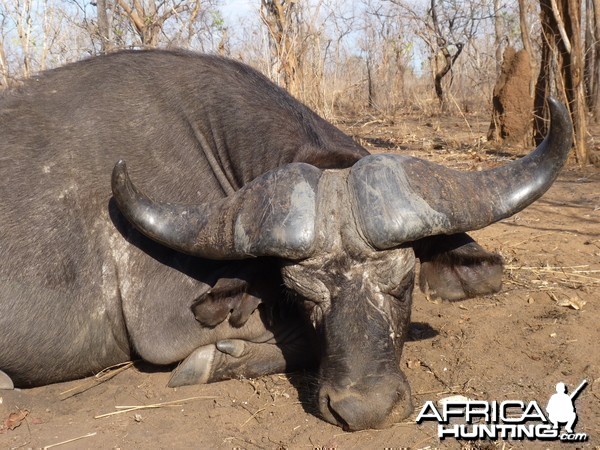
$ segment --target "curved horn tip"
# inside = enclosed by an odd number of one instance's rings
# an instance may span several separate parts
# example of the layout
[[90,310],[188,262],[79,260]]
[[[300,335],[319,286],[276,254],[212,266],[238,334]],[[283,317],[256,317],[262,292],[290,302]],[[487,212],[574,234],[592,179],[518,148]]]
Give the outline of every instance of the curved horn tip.
[[113,169],[112,176],[112,186],[113,192],[118,188],[120,188],[126,185],[129,178],[126,164],[124,160],[119,160],[115,165]]
[[119,174],[126,173],[127,171],[126,163],[124,160],[120,159],[115,165],[113,169],[113,174]]
[[549,148],[553,148],[566,159],[566,158],[572,147],[573,141],[573,127],[569,111],[565,105],[554,97],[550,96],[546,99],[550,115],[550,123],[547,138],[552,141],[552,145],[549,145]]
[[555,115],[557,113],[568,113],[568,112],[564,104],[554,97],[552,96],[548,96],[546,100],[551,113],[551,115]]

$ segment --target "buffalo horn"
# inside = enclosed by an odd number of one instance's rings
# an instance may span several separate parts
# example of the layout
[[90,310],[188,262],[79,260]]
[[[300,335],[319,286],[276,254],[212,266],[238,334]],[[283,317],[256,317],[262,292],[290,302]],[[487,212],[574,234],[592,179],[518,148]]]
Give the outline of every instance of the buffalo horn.
[[308,164],[295,163],[267,173],[249,183],[232,195],[210,203],[191,206],[154,201],[136,188],[129,178],[125,162],[120,160],[114,167],[112,178],[112,191],[120,211],[137,229],[150,238],[178,251],[210,259],[240,259],[261,256],[275,256],[293,259],[301,259],[309,257],[315,236],[316,191],[322,171]]
[[349,181],[353,200],[353,206],[361,231],[370,244],[379,249],[387,249],[428,236],[462,232],[481,228],[517,213],[540,197],[552,184],[566,160],[572,145],[572,126],[568,112],[564,106],[552,97],[548,101],[551,119],[550,130],[543,142],[529,155],[499,167],[485,171],[464,172],[450,169],[424,160],[402,155],[374,155],[363,158],[352,167]]

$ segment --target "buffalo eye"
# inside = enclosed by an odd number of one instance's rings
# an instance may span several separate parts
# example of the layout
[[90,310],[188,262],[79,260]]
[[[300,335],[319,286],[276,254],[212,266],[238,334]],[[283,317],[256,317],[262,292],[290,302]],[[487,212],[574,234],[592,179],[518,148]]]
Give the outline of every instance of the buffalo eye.
[[399,284],[387,291],[387,295],[388,294],[399,300],[403,302],[409,300],[411,297],[411,295],[414,285],[413,277],[408,277]]

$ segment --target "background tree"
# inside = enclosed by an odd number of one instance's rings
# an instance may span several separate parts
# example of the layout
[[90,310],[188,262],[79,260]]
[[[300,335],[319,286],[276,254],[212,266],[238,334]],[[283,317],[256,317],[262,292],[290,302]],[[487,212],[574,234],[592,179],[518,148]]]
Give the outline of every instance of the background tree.
[[61,34],[61,27],[64,21],[64,16],[62,12],[51,0],[0,0],[0,79],[4,87],[14,84],[21,78],[26,78],[39,71],[56,65],[61,59],[61,53],[70,37],[68,34]]
[[98,37],[100,41],[100,53],[103,54],[110,52],[113,47],[110,30],[110,25],[109,21],[107,0],[97,0],[97,7]]
[[188,13],[189,17],[186,21],[192,22],[196,19],[200,6],[200,0],[170,0],[166,1],[150,0],[115,0],[117,7],[115,11],[127,19],[138,36],[141,46],[146,47],[156,47],[159,43],[159,35],[163,32],[166,22],[173,18],[181,20],[183,12]]
[[296,0],[261,0],[261,18],[268,31],[271,51],[271,59],[274,72],[281,76],[283,85],[293,96],[299,96],[301,83],[301,73],[299,67],[301,63],[303,49],[301,43],[300,5]]
[[600,122],[600,18],[600,0],[586,0],[585,7],[585,50],[584,79],[586,98],[586,102],[589,112],[597,123]]
[[[461,53],[464,45],[462,42],[458,42],[450,43],[443,35],[438,16],[435,0],[431,0],[429,13],[431,17],[432,27],[434,32],[435,42],[438,48],[438,55],[442,54],[442,59],[435,57],[436,67],[434,78],[434,85],[436,94],[440,103],[441,111],[447,111],[447,100],[444,94],[442,83],[442,79],[449,73],[458,57]],[[454,19],[447,22],[451,33],[454,25]],[[454,55],[451,53],[450,49],[451,45],[455,47]]]
[[370,0],[363,0],[362,5],[364,13],[359,15],[355,27],[361,33],[357,44],[365,64],[367,107],[376,110],[388,117],[393,116],[404,98],[404,78],[408,67],[407,56],[409,45],[404,39],[404,31],[401,22],[396,19],[394,12],[388,4]]
[[584,69],[584,58],[582,41],[581,14],[582,3],[577,0],[540,0],[540,14],[542,26],[542,57],[540,70],[536,86],[534,103],[536,118],[535,125],[536,141],[541,142],[545,133],[545,125],[541,119],[544,115],[544,107],[545,99],[551,91],[551,84],[555,84],[555,89],[566,102],[569,109],[574,128],[575,155],[580,165],[589,163],[590,155],[586,144],[587,136],[587,123],[586,106],[583,77]]
[[[403,0],[390,0],[399,7],[413,23],[414,32],[426,46],[428,51],[435,93],[442,111],[447,110],[449,104],[447,91],[453,80],[452,75],[448,80],[447,75],[451,74],[461,53],[469,47],[471,52],[479,53],[473,42],[489,28],[494,36],[494,27],[493,20],[495,13],[493,4],[482,0],[467,0],[463,1],[449,0],[430,0],[426,12]],[[496,56],[497,50],[495,46],[491,53]],[[468,57],[478,59],[472,53]],[[493,57],[491,61],[495,62],[497,58]],[[496,73],[495,65],[492,73]]]
[[[530,12],[529,7],[530,6],[527,0],[518,0],[519,16],[519,27],[523,48],[529,56],[531,72],[534,72],[535,67],[533,47],[532,45],[530,27],[528,21],[528,16]],[[530,84],[530,95],[533,96],[534,90],[533,77]]]

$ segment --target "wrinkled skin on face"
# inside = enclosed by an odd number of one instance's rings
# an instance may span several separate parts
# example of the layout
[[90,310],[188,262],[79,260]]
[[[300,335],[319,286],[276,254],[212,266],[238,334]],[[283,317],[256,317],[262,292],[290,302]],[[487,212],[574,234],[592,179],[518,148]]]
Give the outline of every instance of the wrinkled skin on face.
[[319,376],[318,408],[324,419],[347,430],[385,427],[404,419],[412,410],[409,385],[400,369],[400,359],[404,340],[408,332],[414,275],[414,257],[410,249],[348,255],[340,254],[325,259],[317,258],[283,268],[284,280],[287,286],[303,294],[306,308],[319,337],[321,348]]

